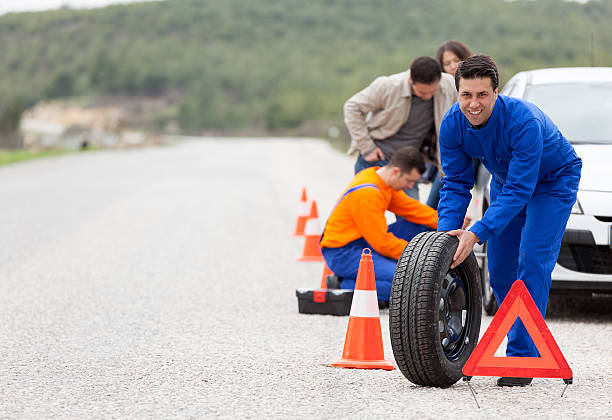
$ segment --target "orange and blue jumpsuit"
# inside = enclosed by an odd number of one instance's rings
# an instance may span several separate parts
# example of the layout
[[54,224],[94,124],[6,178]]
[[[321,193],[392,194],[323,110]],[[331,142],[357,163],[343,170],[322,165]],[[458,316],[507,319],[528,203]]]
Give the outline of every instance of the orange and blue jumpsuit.
[[[343,280],[341,284],[341,288],[354,288],[362,249],[369,247],[372,251],[378,298],[382,301],[389,300],[392,281],[397,262],[409,240],[419,233],[428,230],[436,229],[438,220],[436,211],[425,205],[407,196],[405,192],[392,190],[376,172],[378,166],[362,170],[356,175],[338,201],[328,220],[320,243],[323,255],[330,269]],[[388,226],[385,216],[386,209],[404,218]]]

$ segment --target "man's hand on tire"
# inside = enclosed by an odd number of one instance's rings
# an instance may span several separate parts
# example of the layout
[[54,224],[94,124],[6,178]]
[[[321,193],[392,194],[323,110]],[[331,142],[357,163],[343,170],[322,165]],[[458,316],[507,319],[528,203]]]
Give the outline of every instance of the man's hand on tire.
[[474,245],[479,242],[479,238],[475,234],[470,231],[466,230],[457,229],[452,231],[447,232],[448,235],[457,237],[459,240],[459,244],[453,258],[453,261],[450,268],[453,269],[462,263],[468,256],[473,249]]

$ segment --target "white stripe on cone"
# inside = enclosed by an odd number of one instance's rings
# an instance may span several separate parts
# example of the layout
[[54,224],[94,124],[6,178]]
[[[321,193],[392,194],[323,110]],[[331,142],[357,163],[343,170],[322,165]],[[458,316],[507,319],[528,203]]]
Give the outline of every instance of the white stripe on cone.
[[310,213],[310,206],[308,202],[300,202],[298,211],[298,215],[301,216],[308,216]]
[[350,313],[350,316],[361,317],[379,317],[379,310],[376,290],[370,291],[355,289],[353,296]]
[[304,232],[304,236],[318,236],[322,233],[320,224],[318,218],[309,218],[306,222]]

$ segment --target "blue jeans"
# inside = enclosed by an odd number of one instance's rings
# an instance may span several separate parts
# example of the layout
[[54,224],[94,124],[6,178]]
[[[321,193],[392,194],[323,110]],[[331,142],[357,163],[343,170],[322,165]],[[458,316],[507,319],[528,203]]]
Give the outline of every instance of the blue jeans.
[[432,181],[430,193],[426,203],[428,206],[436,210],[438,206],[440,198],[441,181],[440,176],[440,171],[436,169],[436,175]]
[[[336,248],[322,247],[322,253],[328,266],[336,275],[342,279],[341,288],[346,289],[354,289],[356,281],[361,254],[364,248],[370,248],[372,252],[374,270],[378,299],[382,301],[388,301],[390,297],[390,293],[394,274],[398,261],[382,255],[375,251],[367,242],[364,238],[360,238],[344,246]],[[397,237],[408,241],[418,234],[431,229],[425,226],[406,221],[405,219],[401,219],[396,222],[388,225],[388,232],[393,233]]]
[[[378,160],[370,162],[366,161],[360,153],[355,164],[355,174],[356,174],[364,169],[371,167],[378,166],[384,166],[388,164],[388,160]],[[403,191],[410,197],[418,200],[418,182],[415,182],[412,189],[407,189]]]

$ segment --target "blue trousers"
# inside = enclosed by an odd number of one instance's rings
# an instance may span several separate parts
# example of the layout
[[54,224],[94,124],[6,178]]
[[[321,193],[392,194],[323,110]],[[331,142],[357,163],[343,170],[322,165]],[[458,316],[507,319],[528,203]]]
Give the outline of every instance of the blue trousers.
[[[348,289],[354,289],[356,281],[361,254],[364,248],[370,248],[372,252],[374,270],[378,299],[382,301],[388,301],[390,297],[390,293],[394,274],[397,264],[397,260],[389,258],[378,253],[370,246],[364,238],[360,238],[344,246],[336,248],[323,247],[322,252],[328,266],[338,277],[342,278],[341,288]],[[396,221],[388,226],[388,232],[393,233],[397,237],[408,241],[418,234],[431,229],[425,226],[412,223],[403,219]]]
[[[527,204],[516,217],[512,220],[501,234],[490,238],[487,242],[487,252],[490,284],[498,302],[502,303],[515,280],[519,279],[523,281],[542,315],[545,316],[551,283],[551,275],[560,251],[561,242],[571,210],[576,198],[580,176],[580,166],[571,169],[571,173],[564,177],[551,190],[544,193],[535,193]],[[538,357],[539,353],[521,321],[517,320],[508,333],[507,356],[526,357]],[[502,188],[492,181],[491,186],[491,202],[494,203]]]

